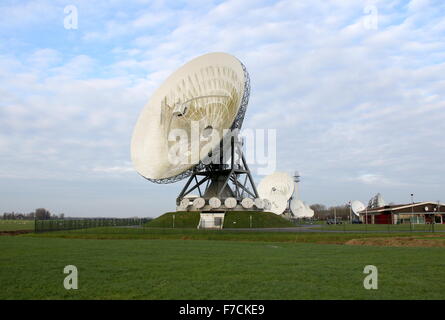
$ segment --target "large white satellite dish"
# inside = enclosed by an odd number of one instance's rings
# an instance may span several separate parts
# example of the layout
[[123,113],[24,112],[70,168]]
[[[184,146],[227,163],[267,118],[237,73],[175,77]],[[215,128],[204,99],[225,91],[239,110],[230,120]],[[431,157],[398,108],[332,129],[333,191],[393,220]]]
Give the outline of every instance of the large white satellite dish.
[[[242,63],[234,56],[224,53],[209,53],[194,59],[184,65],[174,72],[153,94],[141,113],[134,129],[131,144],[131,158],[136,171],[149,180],[156,183],[170,183],[178,181],[191,175],[194,167],[207,158],[210,152],[218,148],[221,139],[210,139],[212,134],[223,137],[223,130],[240,128],[243,120],[247,105],[250,87],[248,74]],[[183,139],[179,145],[176,139],[172,142],[171,133],[180,128],[189,134],[188,142]],[[199,139],[191,137],[192,133],[192,127],[199,129]],[[175,144],[181,148],[172,148]],[[194,143],[199,145],[199,149],[195,147]]]
[[260,183],[257,188],[259,196],[264,199],[268,199],[271,204],[271,211],[277,214],[282,214],[285,210],[287,206],[287,203],[291,196],[294,190],[294,184],[293,180],[287,173],[283,172],[275,172],[270,175],[265,177]]
[[353,213],[357,216],[359,216],[359,212],[360,212],[366,209],[366,206],[361,202],[357,200],[356,200],[351,203],[351,209]]
[[[188,208],[193,201],[193,207],[202,210],[216,209],[224,204],[226,209],[236,209],[243,198],[257,199],[259,196],[242,150],[242,145],[237,134],[242,125],[250,96],[250,79],[246,68],[236,57],[225,53],[209,53],[192,60],[175,71],[153,94],[139,116],[131,139],[131,158],[136,171],[151,182],[158,183],[172,183],[189,177],[176,200],[177,209]],[[182,201],[192,192],[199,192],[199,198]],[[247,206],[253,206],[253,199],[251,204],[248,200]]]

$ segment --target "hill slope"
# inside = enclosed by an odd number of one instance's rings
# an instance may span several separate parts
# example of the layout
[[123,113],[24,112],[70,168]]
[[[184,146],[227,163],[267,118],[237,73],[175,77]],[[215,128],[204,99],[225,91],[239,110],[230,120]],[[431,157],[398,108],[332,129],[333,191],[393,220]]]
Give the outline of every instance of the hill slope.
[[[262,212],[252,211],[248,212],[244,211],[229,211],[225,213],[224,228],[250,228],[250,217],[252,217],[252,228],[270,228],[293,227],[292,223],[281,217],[269,212]],[[194,212],[168,212],[150,221],[145,225],[149,227],[173,228],[173,218],[174,220],[174,228],[197,228],[200,217],[200,212],[192,211]]]
[[168,212],[146,223],[146,227],[150,227],[173,228],[173,218],[174,220],[174,228],[197,228],[200,218],[200,213],[193,211],[188,212],[184,211],[179,211],[177,212]]
[[295,227],[292,223],[282,217],[270,212],[244,211],[228,211],[225,216],[224,223],[224,228],[250,228],[250,217],[252,217],[252,228],[272,228],[291,227]]

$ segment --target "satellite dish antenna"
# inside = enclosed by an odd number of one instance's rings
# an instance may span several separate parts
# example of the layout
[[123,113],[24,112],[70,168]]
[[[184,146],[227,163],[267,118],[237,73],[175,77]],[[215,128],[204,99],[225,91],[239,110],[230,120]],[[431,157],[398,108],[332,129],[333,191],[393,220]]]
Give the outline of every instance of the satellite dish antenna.
[[259,209],[263,209],[265,205],[264,200],[260,198],[256,198],[254,201],[255,206]]
[[243,208],[248,209],[252,208],[254,204],[254,200],[250,198],[244,198],[243,200],[242,198],[241,204]]
[[[265,177],[258,186],[258,192],[261,198],[268,199],[271,203],[271,209],[273,213],[280,214],[286,210],[287,202],[291,197],[294,190],[294,181],[287,173],[283,172],[277,172]],[[284,208],[283,205],[283,200],[284,202]]]
[[[258,194],[247,164],[241,150],[242,146],[238,141],[238,132],[242,125],[247,107],[250,93],[250,78],[244,65],[234,56],[224,53],[209,53],[191,60],[176,71],[155,91],[141,113],[134,129],[131,144],[131,158],[136,171],[151,182],[158,183],[173,183],[189,177],[176,202],[178,206],[183,198],[197,188],[200,197],[208,200],[213,197],[221,199],[234,198],[236,203],[245,197],[258,198]],[[242,179],[246,176],[246,184]]]
[[354,215],[359,216],[359,212],[360,212],[366,209],[366,206],[361,202],[357,200],[356,200],[351,203],[351,209],[354,214]]
[[193,205],[195,208],[199,209],[205,206],[205,200],[203,198],[199,197],[195,199],[194,198]]
[[302,201],[298,199],[292,199],[292,200],[290,203],[290,207],[291,211],[295,217],[300,218],[304,217],[305,215],[306,207]]
[[221,205],[221,200],[216,197],[213,197],[209,199],[209,204],[211,207],[212,208],[219,208]]
[[271,202],[267,199],[263,199],[264,209],[269,211],[270,209],[271,211]]
[[226,199],[225,199],[224,203],[225,207],[230,209],[235,208],[237,204],[237,200],[235,198],[231,197],[230,197]]
[[278,194],[271,194],[268,200],[270,201],[270,211],[278,215],[280,215],[286,210],[288,203],[288,198],[286,198],[286,196],[276,193]]
[[312,218],[313,217],[315,213],[313,209],[310,206],[305,204],[306,208],[305,217],[310,218]]
[[293,192],[294,188],[293,180],[287,173],[283,172],[275,172],[272,174],[267,176],[262,180],[258,186],[258,192],[262,198],[268,198],[267,196],[271,194],[279,194],[284,196],[288,199],[290,198]]
[[182,209],[187,209],[188,205],[189,207],[190,201],[188,198],[183,198],[180,202],[179,208],[180,207]]

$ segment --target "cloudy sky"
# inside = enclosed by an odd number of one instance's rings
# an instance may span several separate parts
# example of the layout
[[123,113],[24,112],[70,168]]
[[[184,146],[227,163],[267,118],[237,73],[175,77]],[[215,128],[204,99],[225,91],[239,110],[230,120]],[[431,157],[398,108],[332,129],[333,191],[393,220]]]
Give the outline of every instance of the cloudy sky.
[[[399,203],[410,201],[410,193],[415,193],[415,200],[445,200],[445,2],[441,0],[381,1],[342,0],[335,1],[313,0],[266,1],[250,0],[217,1],[71,0],[1,1],[0,12],[0,211],[29,212],[39,207],[72,216],[155,216],[174,208],[174,200],[183,184],[155,185],[145,180],[132,169],[129,150],[132,130],[139,113],[151,94],[170,73],[187,61],[206,52],[223,51],[237,56],[249,69],[252,87],[250,103],[244,124],[245,128],[277,130],[277,170],[291,172],[298,169],[302,175],[301,195],[307,203],[341,204],[356,199],[366,201],[379,191],[387,201]],[[68,19],[74,8],[78,15],[77,29],[66,28]],[[262,176],[255,174],[257,183]]]

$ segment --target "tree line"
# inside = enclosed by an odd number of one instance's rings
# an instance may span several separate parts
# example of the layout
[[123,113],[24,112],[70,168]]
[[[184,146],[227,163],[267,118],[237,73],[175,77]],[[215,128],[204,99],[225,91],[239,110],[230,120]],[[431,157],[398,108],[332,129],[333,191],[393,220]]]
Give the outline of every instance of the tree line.
[[333,219],[334,217],[334,212],[337,219],[348,220],[350,217],[350,208],[348,204],[336,206],[332,206],[328,207],[322,204],[314,204],[310,206],[313,211],[314,209],[314,218],[318,220],[322,220]]
[[32,220],[36,219],[41,220],[60,219],[64,219],[64,214],[62,213],[58,215],[54,214],[51,214],[50,211],[44,208],[39,208],[32,212],[28,213],[4,212],[3,215],[3,219],[6,220]]

